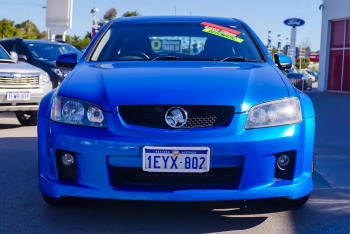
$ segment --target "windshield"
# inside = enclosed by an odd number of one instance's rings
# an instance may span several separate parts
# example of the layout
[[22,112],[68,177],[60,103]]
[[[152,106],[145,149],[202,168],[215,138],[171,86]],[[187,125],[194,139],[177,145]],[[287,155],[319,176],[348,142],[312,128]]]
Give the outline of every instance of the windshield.
[[1,46],[0,47],[0,59],[11,59]]
[[247,60],[262,61],[261,54],[252,39],[242,25],[233,20],[229,22],[197,22],[193,21],[189,22],[128,22],[114,23],[108,30],[100,41],[93,54],[91,59],[92,61],[145,60],[159,59],[180,60],[222,60],[229,57],[233,59],[240,57],[239,61]]
[[72,46],[68,44],[49,44],[31,43],[27,43],[28,47],[35,59],[41,60],[54,61],[56,60],[58,56],[62,54],[75,53],[78,55],[78,60],[82,57],[82,52],[73,46]]

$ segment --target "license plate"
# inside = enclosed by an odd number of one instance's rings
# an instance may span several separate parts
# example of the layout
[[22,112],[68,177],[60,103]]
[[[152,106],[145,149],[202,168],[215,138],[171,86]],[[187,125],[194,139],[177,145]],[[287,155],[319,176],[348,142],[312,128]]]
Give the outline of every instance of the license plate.
[[8,101],[21,100],[30,100],[30,91],[22,91],[18,92],[8,92],[7,95],[7,99]]
[[143,148],[143,170],[151,172],[191,172],[200,173],[209,171],[210,159],[210,149],[207,147],[155,147],[147,146]]

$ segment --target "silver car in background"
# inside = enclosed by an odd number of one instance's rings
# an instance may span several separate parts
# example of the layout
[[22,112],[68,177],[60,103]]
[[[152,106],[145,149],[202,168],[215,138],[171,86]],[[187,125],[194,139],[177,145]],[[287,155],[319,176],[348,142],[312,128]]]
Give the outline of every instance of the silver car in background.
[[17,54],[12,51],[10,56],[0,45],[0,112],[15,112],[18,120],[23,126],[33,126],[37,125],[37,116],[40,100],[41,102],[42,97],[52,90],[52,85],[50,78],[46,72],[25,62],[18,62]]

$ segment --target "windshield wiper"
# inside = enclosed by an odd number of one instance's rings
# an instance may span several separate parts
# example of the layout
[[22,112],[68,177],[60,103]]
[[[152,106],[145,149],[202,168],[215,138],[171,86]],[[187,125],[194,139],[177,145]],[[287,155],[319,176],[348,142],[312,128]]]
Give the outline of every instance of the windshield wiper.
[[227,57],[219,61],[238,61],[253,62],[260,62],[263,60],[249,60],[243,57]]
[[152,61],[157,60],[177,60],[180,58],[176,56],[159,56],[153,59],[152,60]]
[[222,61],[246,61],[246,58],[242,57],[227,57],[221,60]]

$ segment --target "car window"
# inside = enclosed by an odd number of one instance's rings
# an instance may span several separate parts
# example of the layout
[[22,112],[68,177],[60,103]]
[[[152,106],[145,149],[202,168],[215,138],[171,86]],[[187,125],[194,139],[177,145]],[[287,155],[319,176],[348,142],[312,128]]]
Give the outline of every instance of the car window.
[[0,45],[0,59],[11,59],[2,47]]
[[68,44],[53,44],[33,43],[27,43],[27,45],[31,53],[35,59],[42,60],[55,61],[59,55],[64,54],[72,53],[76,53],[78,56],[78,60],[80,59],[83,53],[75,47]]
[[1,42],[1,46],[9,53],[11,52],[9,51],[13,51],[12,49],[14,45],[14,42],[12,41],[3,41],[5,42]]
[[232,22],[169,22],[128,22],[114,23],[108,30],[98,44],[96,49],[92,55],[91,61],[141,60],[148,60],[156,58],[160,56],[175,56],[184,60],[221,60],[230,57],[242,57],[248,60],[257,60],[261,61],[262,57],[254,42],[243,26],[232,20]]
[[24,46],[19,43],[14,43],[12,48],[11,51],[13,51],[17,53],[18,54],[27,55],[26,51],[24,47]]

